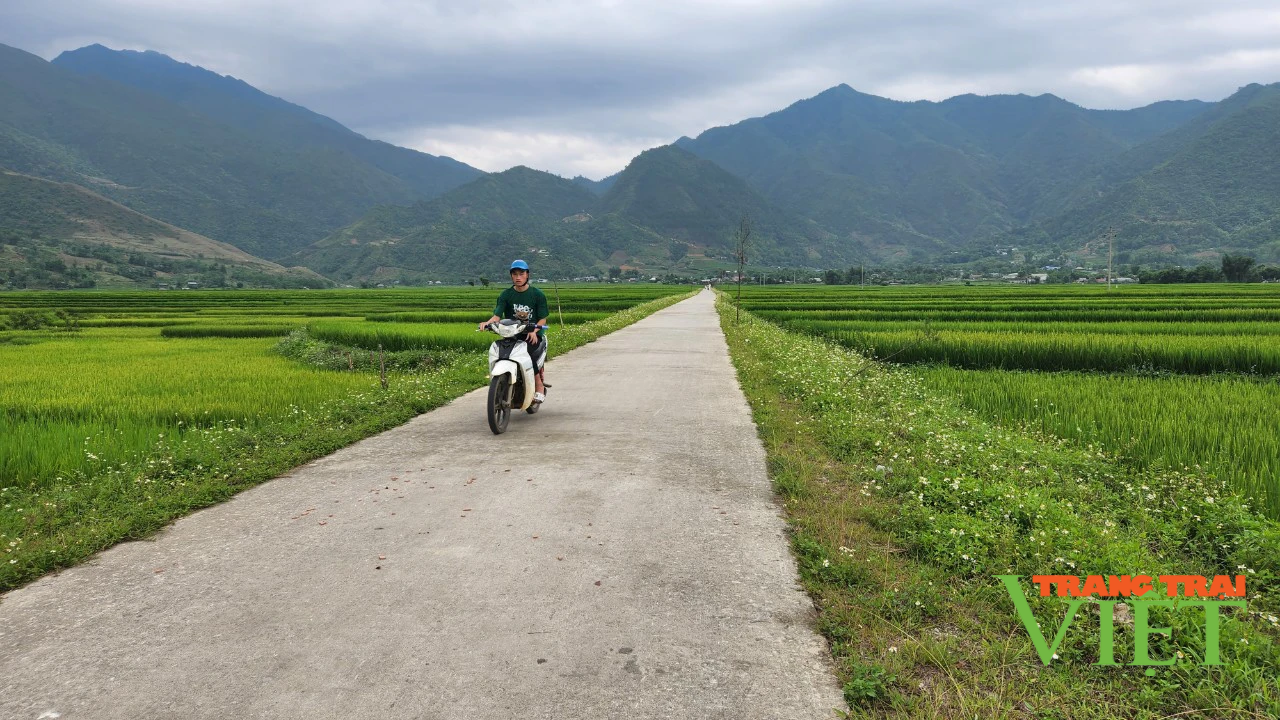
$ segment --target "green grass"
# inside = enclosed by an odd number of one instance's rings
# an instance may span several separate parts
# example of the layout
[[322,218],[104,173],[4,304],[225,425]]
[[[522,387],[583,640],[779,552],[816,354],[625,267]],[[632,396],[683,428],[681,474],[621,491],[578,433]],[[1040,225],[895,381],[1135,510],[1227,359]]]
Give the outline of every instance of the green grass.
[[[749,314],[735,327],[732,306],[720,304],[732,357],[768,453],[770,475],[785,507],[802,580],[814,598],[852,713],[855,717],[1066,718],[1275,717],[1280,711],[1280,634],[1275,617],[1280,607],[1273,589],[1280,578],[1280,526],[1250,511],[1219,479],[1201,472],[1140,466],[1101,448],[1000,426],[933,390],[909,370],[878,364],[816,338],[786,331]],[[1223,666],[1211,670],[1196,664],[1198,623],[1189,612],[1162,615],[1157,624],[1174,628],[1172,640],[1156,639],[1156,656],[1182,658],[1148,678],[1140,667],[1097,667],[1097,615],[1082,612],[1051,666],[1042,666],[995,575],[1122,573],[1248,574],[1250,614],[1223,613]],[[1043,626],[1056,626],[1063,607],[1056,598],[1030,598]],[[1131,656],[1133,630],[1122,624],[1117,630],[1117,656]]]

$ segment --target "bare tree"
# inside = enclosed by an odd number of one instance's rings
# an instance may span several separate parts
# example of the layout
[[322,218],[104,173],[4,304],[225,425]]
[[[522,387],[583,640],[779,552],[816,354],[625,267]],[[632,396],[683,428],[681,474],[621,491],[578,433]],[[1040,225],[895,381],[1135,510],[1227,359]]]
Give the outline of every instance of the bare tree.
[[739,322],[741,299],[741,289],[747,250],[751,233],[751,222],[749,216],[745,212],[740,221],[739,227],[735,235],[735,256],[738,260],[737,295],[737,301],[735,309],[735,325]]

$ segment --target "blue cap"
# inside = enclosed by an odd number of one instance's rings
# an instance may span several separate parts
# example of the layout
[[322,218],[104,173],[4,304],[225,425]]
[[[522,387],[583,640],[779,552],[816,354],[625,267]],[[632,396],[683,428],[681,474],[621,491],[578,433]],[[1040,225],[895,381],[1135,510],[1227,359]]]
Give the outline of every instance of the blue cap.
[[524,260],[517,259],[510,265],[510,270],[514,270],[519,269],[529,271],[529,266]]

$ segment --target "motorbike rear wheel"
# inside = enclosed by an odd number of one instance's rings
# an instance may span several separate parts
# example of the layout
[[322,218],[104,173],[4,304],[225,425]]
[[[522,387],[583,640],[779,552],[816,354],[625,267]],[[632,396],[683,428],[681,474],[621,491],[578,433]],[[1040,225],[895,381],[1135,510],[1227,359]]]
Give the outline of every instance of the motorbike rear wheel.
[[492,378],[488,392],[487,417],[490,429],[496,435],[506,431],[510,417],[511,407],[509,397],[509,390],[510,380],[508,375],[502,374]]

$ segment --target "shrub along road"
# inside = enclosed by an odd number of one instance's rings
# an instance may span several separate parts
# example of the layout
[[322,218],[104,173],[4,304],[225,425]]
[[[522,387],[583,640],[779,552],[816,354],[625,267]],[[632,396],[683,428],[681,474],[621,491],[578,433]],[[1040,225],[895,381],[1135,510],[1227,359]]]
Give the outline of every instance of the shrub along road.
[[119,545],[87,564],[38,581],[0,598],[0,717],[124,718],[146,717],[473,718],[830,718],[843,703],[823,641],[811,630],[812,603],[800,588],[749,410],[736,381],[708,291],[556,360],[549,366],[550,400],[539,416],[515,416],[506,435],[492,437],[484,420],[482,390],[176,523],[153,540]]

